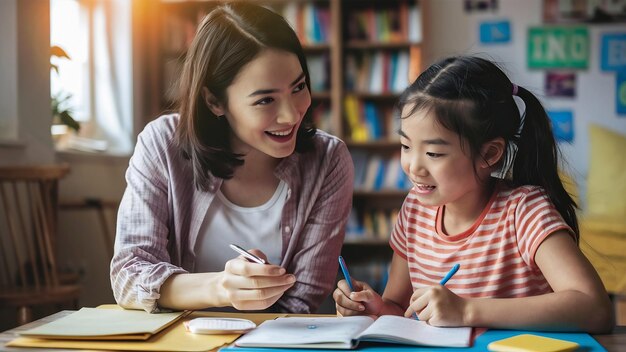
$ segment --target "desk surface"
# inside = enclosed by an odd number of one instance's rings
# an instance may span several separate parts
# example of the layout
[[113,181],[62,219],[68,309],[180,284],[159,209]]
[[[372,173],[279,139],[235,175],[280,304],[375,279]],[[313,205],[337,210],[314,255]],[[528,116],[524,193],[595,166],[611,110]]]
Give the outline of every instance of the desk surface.
[[[78,350],[68,349],[51,349],[29,348],[18,348],[6,347],[5,344],[17,337],[19,331],[32,328],[55,320],[72,313],[74,311],[62,311],[57,313],[22,326],[0,333],[0,351],[5,351],[24,352],[28,351],[39,352],[59,352],[64,351],[71,352],[75,352]],[[626,352],[626,326],[618,326],[612,334],[602,335],[594,335],[593,337],[604,347],[609,351]]]

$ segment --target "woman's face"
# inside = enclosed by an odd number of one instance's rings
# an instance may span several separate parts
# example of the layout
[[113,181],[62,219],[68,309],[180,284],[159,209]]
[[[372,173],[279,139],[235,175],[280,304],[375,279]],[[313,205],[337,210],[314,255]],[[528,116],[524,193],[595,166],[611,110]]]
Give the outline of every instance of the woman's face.
[[295,148],[297,131],[307,110],[312,102],[309,90],[306,85],[305,76],[297,56],[289,52],[272,49],[267,49],[260,52],[257,57],[243,67],[227,89],[228,104],[224,113],[232,129],[231,142],[233,152],[244,154],[248,156],[258,151],[275,158],[283,158],[292,154]]

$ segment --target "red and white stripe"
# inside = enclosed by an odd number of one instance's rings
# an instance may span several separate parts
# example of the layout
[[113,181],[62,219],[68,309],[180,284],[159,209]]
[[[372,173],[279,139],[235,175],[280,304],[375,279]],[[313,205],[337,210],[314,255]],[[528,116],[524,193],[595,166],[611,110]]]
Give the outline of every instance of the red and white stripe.
[[442,207],[433,207],[420,204],[414,191],[410,192],[406,198],[391,236],[390,245],[396,253],[407,260],[412,284],[414,288],[437,285],[454,264],[459,263],[462,267],[445,286],[459,295],[466,297],[524,297],[551,292],[551,288],[534,261],[534,256],[538,247],[547,236],[562,229],[572,232],[561,216],[552,204],[542,188],[535,186],[525,186],[514,189],[499,188],[492,197],[486,207],[473,226],[463,233],[451,236],[446,235],[442,230]]

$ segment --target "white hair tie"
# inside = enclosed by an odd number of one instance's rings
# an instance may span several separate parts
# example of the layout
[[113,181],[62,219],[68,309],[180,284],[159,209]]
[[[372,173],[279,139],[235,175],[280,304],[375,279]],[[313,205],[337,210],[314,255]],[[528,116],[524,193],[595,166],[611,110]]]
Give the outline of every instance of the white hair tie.
[[520,124],[516,133],[513,138],[508,141],[507,144],[501,168],[492,172],[490,176],[497,178],[511,180],[513,179],[513,167],[518,150],[518,148],[516,140],[520,139],[522,131],[524,126],[526,114],[526,106],[523,100],[516,95],[518,91],[518,86],[513,83],[513,99],[517,106],[520,116]]

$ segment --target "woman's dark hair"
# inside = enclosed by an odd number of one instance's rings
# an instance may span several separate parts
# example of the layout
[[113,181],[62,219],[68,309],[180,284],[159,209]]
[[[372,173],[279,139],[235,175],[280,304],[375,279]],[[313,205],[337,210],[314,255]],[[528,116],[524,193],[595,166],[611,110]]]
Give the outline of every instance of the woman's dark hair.
[[[404,118],[411,115],[416,111],[424,109],[432,111],[435,117],[442,126],[458,134],[470,147],[470,156],[474,159],[480,156],[481,147],[487,142],[500,137],[507,143],[511,140],[518,145],[518,151],[513,168],[514,172],[511,180],[505,180],[511,186],[534,185],[541,186],[565,221],[573,230],[578,241],[579,231],[576,213],[576,203],[564,188],[558,174],[559,152],[553,135],[549,117],[538,99],[530,92],[522,87],[515,86],[498,66],[491,61],[477,57],[462,56],[446,58],[432,65],[417,78],[402,94],[399,103],[400,112],[406,106],[412,106],[410,112]],[[517,135],[521,120],[519,110],[513,98],[514,88],[518,97],[522,99],[526,107],[526,116],[521,134]]]
[[[228,104],[226,91],[242,68],[265,49],[276,49],[295,54],[298,58],[305,76],[308,90],[310,80],[305,55],[296,34],[283,17],[261,6],[240,2],[217,5],[202,21],[187,52],[179,83],[179,98],[176,105],[181,118],[175,133],[174,143],[181,149],[183,156],[191,161],[193,169],[195,186],[202,190],[208,190],[209,172],[218,177],[226,179],[233,177],[234,168],[243,164],[243,155],[234,153],[229,143],[230,127],[225,118],[214,115],[208,107],[202,95],[202,88],[206,87],[224,107]],[[313,136],[316,130],[313,125],[310,107],[304,117],[296,136],[296,152],[304,152],[311,149]]]

